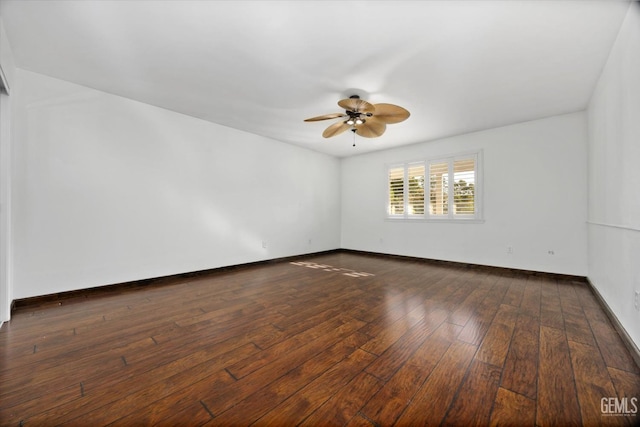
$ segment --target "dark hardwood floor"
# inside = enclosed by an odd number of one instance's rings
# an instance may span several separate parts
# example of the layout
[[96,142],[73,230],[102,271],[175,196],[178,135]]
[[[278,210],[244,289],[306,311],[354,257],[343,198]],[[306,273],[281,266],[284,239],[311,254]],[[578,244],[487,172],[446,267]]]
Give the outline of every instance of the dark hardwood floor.
[[347,425],[351,426],[478,425],[640,425],[640,414],[602,412],[602,398],[609,402],[627,402],[627,413],[633,409],[629,398],[640,398],[640,371],[585,283],[537,275],[339,252],[222,271],[196,277],[176,279],[143,287],[91,294],[17,309],[10,323],[0,329],[0,425],[25,425],[120,426],[145,425]]

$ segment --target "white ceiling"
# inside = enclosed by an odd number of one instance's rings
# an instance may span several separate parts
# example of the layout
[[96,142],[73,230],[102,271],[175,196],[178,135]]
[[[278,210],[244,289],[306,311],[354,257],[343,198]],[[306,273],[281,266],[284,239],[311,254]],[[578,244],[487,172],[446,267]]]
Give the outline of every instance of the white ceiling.
[[[585,109],[628,8],[629,1],[189,1],[31,1],[1,0],[0,11],[19,67],[339,157],[403,145]],[[389,125],[383,137],[372,139],[359,138],[353,149],[351,132],[326,140],[320,134],[332,121],[305,123],[304,118],[341,111],[335,102],[354,93],[373,103],[395,103],[408,109],[412,116],[403,123]]]

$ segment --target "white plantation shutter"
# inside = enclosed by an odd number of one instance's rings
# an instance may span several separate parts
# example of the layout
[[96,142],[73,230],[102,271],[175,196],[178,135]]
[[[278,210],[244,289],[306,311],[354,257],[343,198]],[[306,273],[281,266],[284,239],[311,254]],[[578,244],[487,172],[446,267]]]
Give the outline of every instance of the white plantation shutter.
[[423,218],[425,209],[425,192],[424,188],[425,182],[425,167],[423,162],[417,162],[399,165],[395,165],[388,168],[388,204],[387,213],[389,217],[396,218]]
[[474,152],[473,154],[458,156],[429,161],[429,203],[428,218],[437,219],[480,219],[478,194],[479,186],[478,164],[479,154]]
[[393,216],[404,215],[404,166],[389,167],[388,174],[388,215]]
[[408,191],[406,199],[406,203],[407,207],[406,211],[408,216],[423,216],[425,208],[424,204],[425,194],[424,188],[425,176],[425,168],[424,163],[414,163],[407,166],[407,185]]
[[475,158],[467,158],[469,159],[456,160],[453,162],[454,190],[453,196],[454,200],[454,215],[475,215],[475,198],[476,176],[476,162]]
[[435,162],[430,164],[429,169],[429,176],[430,200],[429,211],[430,215],[437,216],[448,215],[448,207],[449,203],[448,198],[449,166],[448,162]]

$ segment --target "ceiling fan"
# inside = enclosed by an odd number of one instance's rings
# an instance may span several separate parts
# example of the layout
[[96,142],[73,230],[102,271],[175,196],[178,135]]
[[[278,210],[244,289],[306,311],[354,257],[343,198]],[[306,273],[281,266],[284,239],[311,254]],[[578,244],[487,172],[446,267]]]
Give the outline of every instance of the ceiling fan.
[[340,134],[347,130],[351,130],[360,136],[370,138],[379,137],[385,132],[387,124],[399,123],[407,119],[410,114],[407,110],[399,106],[387,103],[373,104],[363,100],[357,95],[353,95],[348,98],[339,101],[338,105],[346,110],[344,113],[333,113],[311,118],[303,120],[306,122],[310,122],[334,119],[340,118],[341,120],[329,126],[323,133],[323,137],[327,138],[335,136]]

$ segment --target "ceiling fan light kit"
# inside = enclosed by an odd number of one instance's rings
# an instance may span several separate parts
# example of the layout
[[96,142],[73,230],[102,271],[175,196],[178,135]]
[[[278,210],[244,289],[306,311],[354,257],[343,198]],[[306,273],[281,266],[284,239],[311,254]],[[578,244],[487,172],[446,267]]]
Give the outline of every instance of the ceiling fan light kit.
[[387,124],[392,124],[401,122],[407,119],[410,115],[409,111],[397,105],[384,103],[378,104],[372,104],[361,99],[357,94],[350,97],[339,101],[338,105],[346,110],[344,113],[333,113],[305,119],[306,122],[310,122],[335,119],[340,119],[340,120],[326,128],[322,135],[326,138],[329,138],[340,134],[350,129],[354,135],[354,141],[356,134],[363,137],[370,138],[380,137],[385,131]]

